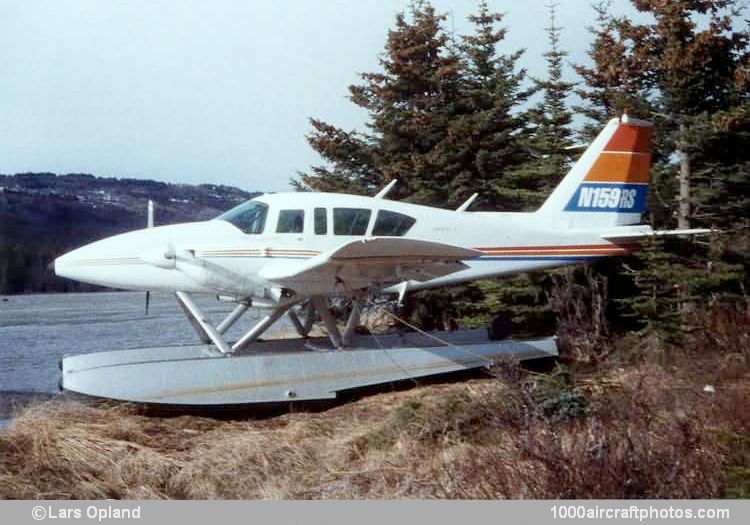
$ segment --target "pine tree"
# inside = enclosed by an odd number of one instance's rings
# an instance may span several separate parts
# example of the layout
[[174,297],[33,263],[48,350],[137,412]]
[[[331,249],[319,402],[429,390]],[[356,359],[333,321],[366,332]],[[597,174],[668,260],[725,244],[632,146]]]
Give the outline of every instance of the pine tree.
[[[747,227],[746,221],[734,213],[747,209],[746,189],[750,173],[747,169],[747,135],[742,133],[747,121],[747,56],[748,31],[734,31],[732,17],[736,3],[730,0],[631,0],[636,8],[652,16],[653,22],[636,24],[625,17],[616,18],[606,15],[600,4],[600,26],[590,54],[595,65],[590,69],[578,67],[588,88],[584,92],[590,105],[589,115],[599,120],[612,110],[629,106],[638,108],[638,116],[656,118],[657,126],[655,137],[651,189],[648,207],[650,219],[655,227],[672,227],[675,216],[679,227],[720,225],[735,231]],[[742,267],[725,259],[725,242],[714,238],[709,249],[672,242],[647,248],[632,265],[640,269],[630,272],[640,293],[624,302],[648,330],[661,330],[671,338],[687,327],[686,321],[701,296],[720,297],[728,291],[742,291]],[[719,124],[726,117],[733,129],[722,131]],[[732,151],[729,144],[746,145]]]
[[[300,174],[295,184],[300,189],[370,193],[396,177],[400,181],[391,197],[407,199],[412,202],[454,208],[475,191],[482,196],[475,208],[514,210],[524,208],[524,202],[510,197],[501,179],[529,159],[518,109],[531,93],[521,88],[526,73],[516,67],[522,51],[503,54],[498,49],[507,31],[500,26],[504,16],[490,11],[486,2],[480,2],[477,13],[469,18],[475,29],[473,34],[452,40],[442,27],[445,16],[438,14],[427,1],[418,1],[411,4],[408,14],[397,14],[395,28],[389,32],[385,52],[380,61],[382,72],[361,74],[364,83],[350,87],[350,100],[368,112],[367,133],[345,131],[318,120],[312,120],[313,132],[307,139],[328,165],[315,167],[308,173]],[[419,293],[406,309],[413,319],[424,324],[432,320],[442,327],[450,326],[470,291],[457,289]]]
[[521,209],[522,203],[508,196],[506,179],[509,173],[528,160],[528,152],[523,148],[524,130],[523,117],[516,112],[528,99],[532,91],[521,88],[527,73],[516,66],[524,51],[518,50],[506,54],[499,51],[508,31],[502,25],[504,14],[490,12],[486,1],[480,1],[477,13],[468,17],[474,28],[473,34],[462,36],[456,50],[462,61],[458,94],[449,123],[446,139],[433,153],[446,176],[452,198],[446,205],[453,207],[459,204],[472,193],[477,192],[481,196],[474,209],[511,211]]
[[647,88],[645,70],[635,57],[627,53],[643,34],[643,28],[636,27],[626,17],[616,17],[612,15],[612,0],[603,0],[593,5],[596,15],[596,25],[587,29],[594,37],[587,53],[593,65],[575,65],[574,69],[584,82],[584,86],[576,90],[576,94],[584,101],[584,105],[574,108],[592,121],[584,127],[583,138],[592,139],[609,119],[620,116],[623,112],[628,111],[634,115],[647,116],[650,110],[647,95]]
[[520,88],[526,73],[516,67],[521,51],[501,55],[497,48],[505,37],[505,29],[498,27],[504,16],[490,12],[486,2],[480,2],[477,14],[470,17],[476,31],[454,43],[442,27],[445,15],[439,15],[427,1],[413,2],[408,14],[397,15],[395,28],[389,32],[384,56],[380,60],[382,72],[362,73],[363,84],[350,87],[350,100],[369,112],[368,133],[348,132],[316,119],[311,120],[314,130],[308,138],[310,144],[327,162],[328,166],[316,166],[295,181],[298,188],[368,194],[396,177],[400,181],[393,195],[413,202],[454,208],[473,192],[481,193],[480,206],[490,209],[518,209],[518,201],[499,198],[502,174],[528,160],[518,132],[523,126],[514,112],[530,95]]
[[[713,133],[710,123],[713,115],[736,106],[743,98],[747,99],[747,85],[736,82],[746,64],[748,33],[733,31],[733,16],[737,3],[733,0],[633,0],[634,5],[641,11],[650,14],[654,19],[654,23],[638,25],[630,23],[632,48],[627,51],[626,56],[638,62],[645,71],[640,73],[647,79],[648,87],[656,93],[654,102],[659,115],[663,116],[668,133],[662,134],[667,146],[678,158],[678,183],[675,210],[678,228],[690,228],[693,217],[693,208],[697,203],[694,193],[694,174],[699,167],[696,163],[698,153]],[[698,24],[705,21],[705,28]]]
[[[533,80],[535,92],[541,95],[541,100],[521,117],[529,131],[522,138],[522,145],[527,151],[527,162],[503,175],[496,183],[496,191],[502,196],[515,202],[514,208],[529,211],[537,209],[567,172],[572,160],[572,152],[568,148],[572,141],[571,121],[572,115],[566,104],[566,98],[574,84],[563,80],[563,61],[567,53],[559,47],[561,28],[555,23],[555,4],[550,4],[550,24],[547,29],[549,49],[544,55],[547,62],[547,78]],[[520,329],[527,334],[541,334],[554,332],[554,316],[548,304],[544,286],[550,281],[544,274],[521,274],[509,278],[478,281],[476,285],[477,290],[462,307],[463,323],[477,325],[486,323],[492,315],[498,315],[511,319],[518,334]]]
[[448,200],[445,174],[436,168],[434,150],[446,137],[450,112],[457,96],[459,59],[447,46],[448,37],[441,25],[446,16],[437,14],[432,6],[424,1],[416,1],[410,6],[409,15],[400,12],[396,18],[396,27],[389,31],[385,53],[379,61],[383,72],[361,73],[363,84],[350,86],[350,100],[369,113],[368,133],[348,132],[316,119],[310,120],[315,130],[308,138],[310,144],[331,166],[315,166],[311,173],[301,173],[295,184],[302,189],[359,193],[370,193],[397,177],[400,182],[394,195],[408,196],[417,203],[442,204]]
[[[533,91],[521,89],[526,73],[516,65],[522,54],[520,50],[505,54],[500,52],[499,48],[506,36],[506,29],[501,26],[504,15],[490,12],[486,2],[481,1],[476,14],[468,18],[475,28],[473,34],[460,37],[456,52],[461,58],[458,97],[451,108],[448,129],[445,140],[436,147],[433,154],[434,165],[444,173],[448,197],[444,205],[454,208],[473,192],[481,195],[473,209],[513,211],[523,209],[525,203],[517,199],[508,186],[514,181],[505,182],[509,173],[527,162],[530,157],[524,145],[525,134],[522,114],[517,111]],[[499,294],[495,292],[496,282],[483,281],[477,284],[455,289],[430,291],[417,294],[414,301],[406,311],[413,320],[429,328],[452,328],[457,318],[466,326],[482,325],[494,314],[501,313],[510,317]]]
[[573,159],[572,144],[572,114],[567,105],[566,99],[576,84],[563,80],[563,61],[568,54],[559,47],[561,27],[557,26],[555,14],[556,4],[549,4],[550,24],[547,29],[549,49],[544,55],[547,62],[547,79],[533,79],[535,92],[543,94],[541,101],[523,115],[524,120],[529,129],[524,145],[527,149],[529,160],[502,180],[505,187],[503,191],[519,200],[526,211],[532,211],[538,208],[562,179],[570,167]]

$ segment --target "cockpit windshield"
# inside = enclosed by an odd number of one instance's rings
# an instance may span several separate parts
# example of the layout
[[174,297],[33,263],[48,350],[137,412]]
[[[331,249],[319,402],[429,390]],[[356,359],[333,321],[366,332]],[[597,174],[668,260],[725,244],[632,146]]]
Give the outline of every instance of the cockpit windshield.
[[218,216],[217,219],[226,221],[232,224],[247,234],[259,234],[263,233],[268,209],[267,205],[258,201],[250,200]]

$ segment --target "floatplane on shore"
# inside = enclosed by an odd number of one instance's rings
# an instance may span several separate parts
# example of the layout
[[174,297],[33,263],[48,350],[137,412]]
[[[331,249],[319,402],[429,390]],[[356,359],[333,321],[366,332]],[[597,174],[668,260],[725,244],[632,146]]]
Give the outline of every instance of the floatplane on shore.
[[[151,404],[206,406],[331,399],[344,390],[482,367],[503,354],[525,359],[557,355],[554,338],[526,341],[496,341],[484,331],[426,333],[408,332],[377,336],[357,334],[363,300],[378,294],[397,294],[399,303],[409,291],[459,284],[478,279],[561,266],[631,253],[643,238],[658,235],[702,234],[709,230],[656,231],[639,223],[645,207],[649,179],[651,123],[624,116],[609,122],[538,211],[527,213],[469,212],[475,194],[454,211],[385,199],[395,180],[372,197],[324,193],[288,193],[260,195],[209,221],[146,228],[107,238],[62,255],[54,261],[55,274],[82,282],[135,291],[167,291],[175,294],[202,344],[105,352],[64,357],[61,364],[63,389],[90,395]],[[219,324],[211,321],[194,301],[193,294],[212,294],[237,305]],[[235,342],[226,340],[225,334],[251,307],[267,309],[267,314]],[[263,341],[259,338],[285,314],[289,317],[302,339]],[[342,328],[330,310],[330,298],[351,299],[351,312]],[[321,321],[328,338],[307,339],[314,324]]]

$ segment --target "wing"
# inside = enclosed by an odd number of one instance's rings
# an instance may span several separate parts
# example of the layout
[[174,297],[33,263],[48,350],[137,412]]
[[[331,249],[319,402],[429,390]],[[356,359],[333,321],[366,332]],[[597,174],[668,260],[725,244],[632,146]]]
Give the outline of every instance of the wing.
[[336,291],[351,290],[373,287],[379,288],[410,280],[424,281],[450,274],[468,268],[462,261],[480,256],[481,252],[456,246],[420,240],[397,238],[373,238],[353,241],[304,261],[288,261],[270,264],[260,269],[259,276],[280,286],[305,294],[329,294]]

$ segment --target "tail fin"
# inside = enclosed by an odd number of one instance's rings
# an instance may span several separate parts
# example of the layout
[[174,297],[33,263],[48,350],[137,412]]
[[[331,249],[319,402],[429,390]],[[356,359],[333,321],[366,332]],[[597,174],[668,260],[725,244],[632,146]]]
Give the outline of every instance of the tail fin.
[[604,227],[637,224],[645,209],[651,160],[650,147],[650,137],[654,126],[649,122],[625,116],[620,119],[614,119],[609,122],[537,212],[541,214],[556,214],[569,227],[583,228],[592,227]]

